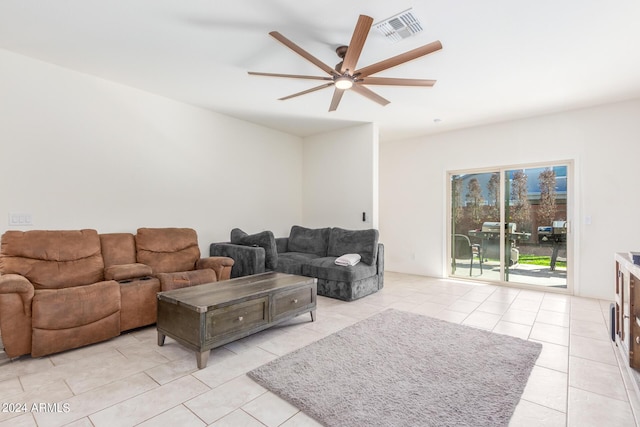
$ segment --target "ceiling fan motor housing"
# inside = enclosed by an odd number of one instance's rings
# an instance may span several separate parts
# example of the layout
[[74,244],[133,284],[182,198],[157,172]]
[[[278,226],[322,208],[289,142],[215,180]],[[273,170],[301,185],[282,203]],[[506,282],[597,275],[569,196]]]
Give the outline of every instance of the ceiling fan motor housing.
[[[343,60],[346,54],[348,47],[349,46],[347,46],[342,45],[337,47],[335,51],[339,58]],[[341,72],[343,61],[341,61],[340,62],[336,64],[335,69],[338,73],[342,73]]]

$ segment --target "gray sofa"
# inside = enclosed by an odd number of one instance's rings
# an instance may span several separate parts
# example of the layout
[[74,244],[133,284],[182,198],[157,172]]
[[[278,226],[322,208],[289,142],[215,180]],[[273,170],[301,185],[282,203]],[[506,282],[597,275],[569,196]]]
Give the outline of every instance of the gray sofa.
[[[238,277],[261,273],[267,271],[275,271],[318,278],[318,294],[347,301],[355,300],[376,292],[383,287],[384,277],[384,245],[378,242],[379,234],[376,229],[358,230],[348,230],[340,228],[326,228],[312,229],[299,226],[292,226],[289,237],[277,238],[269,231],[249,235],[238,229],[232,230],[230,242],[212,243],[210,249],[210,256],[226,256],[235,260],[230,277]],[[356,253],[361,256],[361,261],[353,266],[340,266],[335,264],[335,260],[342,255]]]

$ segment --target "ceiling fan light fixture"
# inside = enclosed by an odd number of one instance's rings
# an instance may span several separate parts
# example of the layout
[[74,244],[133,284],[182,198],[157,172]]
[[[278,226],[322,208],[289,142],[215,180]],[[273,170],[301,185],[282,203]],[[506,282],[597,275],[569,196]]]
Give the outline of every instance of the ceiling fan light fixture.
[[353,86],[354,82],[353,78],[349,76],[345,75],[335,77],[334,81],[335,87],[339,89],[345,90],[349,89]]

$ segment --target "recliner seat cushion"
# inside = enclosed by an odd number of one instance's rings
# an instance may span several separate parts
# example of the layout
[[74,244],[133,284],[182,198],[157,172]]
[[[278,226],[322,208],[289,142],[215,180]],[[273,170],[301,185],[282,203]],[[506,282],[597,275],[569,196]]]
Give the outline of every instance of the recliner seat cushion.
[[14,230],[6,231],[2,236],[0,252],[0,273],[5,274],[15,273],[24,276],[33,284],[35,289],[58,289],[91,284],[104,280],[104,264],[101,252],[100,240],[96,230],[88,229],[81,230],[33,230],[24,232]]
[[195,230],[188,228],[139,228],[135,237],[137,254],[136,257],[138,263],[146,264],[152,268],[154,274],[187,271],[194,269],[197,261],[200,257],[200,252],[197,240],[197,235]]
[[71,328],[88,324],[98,321],[120,311],[120,285],[115,281],[104,281],[89,285],[70,288],[51,290],[36,290],[32,304],[33,328],[54,330]]
[[105,281],[90,285],[54,290],[36,290],[33,300],[32,310],[33,318],[31,355],[37,357],[87,345],[102,341],[120,335],[120,285],[114,281]]
[[291,229],[288,244],[288,252],[296,252],[314,254],[322,257],[327,256],[327,251],[329,240],[330,228],[311,229],[294,225]]
[[278,262],[278,256],[274,234],[270,231],[265,231],[250,235],[238,228],[234,228],[230,234],[230,243],[248,246],[256,246],[264,248],[265,252],[265,268],[269,270],[275,270]]
[[328,248],[327,255],[337,257],[347,254],[356,253],[361,256],[361,261],[369,265],[375,264],[376,260],[378,245],[379,233],[377,229],[355,230],[348,230],[335,227],[331,229],[328,242]]

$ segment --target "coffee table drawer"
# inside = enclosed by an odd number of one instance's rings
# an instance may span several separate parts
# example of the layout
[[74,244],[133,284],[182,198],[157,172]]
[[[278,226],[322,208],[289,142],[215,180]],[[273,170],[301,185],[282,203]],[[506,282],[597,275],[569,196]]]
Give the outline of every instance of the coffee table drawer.
[[274,317],[276,320],[279,316],[284,315],[310,305],[314,302],[314,293],[312,287],[304,287],[296,290],[280,293],[274,297]]
[[224,335],[233,334],[254,328],[268,323],[268,298],[264,297],[235,304],[225,307],[213,310],[207,313],[207,320],[206,335],[205,340],[216,339]]

